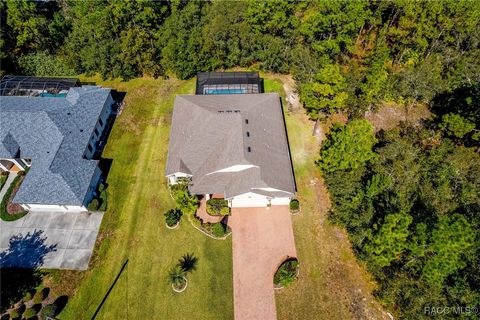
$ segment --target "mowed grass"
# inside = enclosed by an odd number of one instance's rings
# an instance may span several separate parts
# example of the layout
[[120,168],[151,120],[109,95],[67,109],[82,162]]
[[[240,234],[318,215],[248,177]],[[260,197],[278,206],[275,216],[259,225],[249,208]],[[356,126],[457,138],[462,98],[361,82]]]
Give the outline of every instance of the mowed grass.
[[303,110],[288,110],[281,81],[282,76],[265,75],[265,91],[278,91],[282,97],[292,159],[301,207],[301,213],[292,217],[296,245],[300,268],[299,278],[290,287],[276,291],[277,319],[374,319],[388,318],[372,295],[374,285],[368,274],[356,259],[345,231],[331,224],[327,219],[330,202],[329,196],[316,163],[320,146],[317,138],[312,135],[313,122],[308,119]]
[[[87,78],[103,86],[127,92],[123,113],[118,117],[110,136],[103,157],[114,159],[108,178],[108,209],[104,216],[93,259],[87,272],[64,271],[51,271],[48,281],[57,294],[70,293],[69,301],[64,311],[59,315],[58,319],[90,319],[117,275],[127,258],[129,263],[99,313],[96,319],[233,319],[232,259],[231,238],[224,241],[208,238],[196,230],[184,219],[177,230],[167,230],[163,212],[175,206],[167,188],[164,175],[173,102],[177,93],[194,93],[194,80],[186,81],[139,78],[128,82],[112,81],[102,81],[98,78]],[[182,255],[191,252],[198,258],[197,270],[188,275],[188,288],[181,294],[173,292],[167,277],[168,271]]]

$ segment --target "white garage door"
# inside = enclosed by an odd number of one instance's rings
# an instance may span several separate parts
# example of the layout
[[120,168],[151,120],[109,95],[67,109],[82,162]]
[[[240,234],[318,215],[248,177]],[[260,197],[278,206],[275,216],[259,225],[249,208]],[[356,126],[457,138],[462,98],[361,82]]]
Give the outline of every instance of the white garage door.
[[234,197],[232,200],[232,207],[266,207],[268,204],[268,199],[264,196],[253,193],[247,193]]

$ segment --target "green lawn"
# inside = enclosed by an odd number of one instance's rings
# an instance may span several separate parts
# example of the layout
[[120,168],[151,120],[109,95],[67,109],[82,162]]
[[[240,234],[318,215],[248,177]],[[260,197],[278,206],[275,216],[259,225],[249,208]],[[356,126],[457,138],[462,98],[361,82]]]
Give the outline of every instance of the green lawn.
[[[175,93],[194,93],[194,81],[136,79],[126,83],[88,78],[99,84],[127,92],[125,109],[115,124],[103,156],[114,160],[107,180],[109,201],[108,209],[104,217],[97,242],[95,255],[88,272],[52,271],[47,281],[57,294],[64,294],[66,290],[71,296],[65,310],[59,315],[58,319],[90,319],[119,271],[125,259],[129,259],[128,265],[103,307],[97,319],[126,319],[127,315],[131,319],[233,319],[233,303],[231,238],[224,241],[214,240],[201,234],[184,220],[177,230],[166,229],[163,213],[175,205],[168,192],[164,174],[171,114]],[[180,294],[173,293],[167,278],[168,270],[184,253],[192,253],[199,259],[197,270],[188,276],[189,284],[185,292]]]
[[[233,319],[233,309],[231,237],[224,241],[214,240],[203,235],[183,220],[178,230],[166,230],[163,213],[173,207],[164,176],[171,114],[175,93],[194,93],[194,81],[137,79],[128,82],[94,80],[98,83],[127,92],[126,107],[116,122],[103,157],[114,159],[108,179],[109,206],[104,218],[89,272],[51,271],[46,283],[51,286],[56,295],[68,293],[71,299],[58,319],[90,319],[127,257],[129,264],[100,312],[98,319],[127,319],[155,319]],[[278,319],[337,319],[380,318],[383,314],[371,294],[374,287],[367,274],[355,259],[345,232],[326,221],[329,199],[318,169],[314,165],[319,146],[316,138],[311,135],[312,126],[301,109],[291,113],[286,111],[286,120],[302,212],[292,218],[300,267],[300,278],[289,287],[276,292]],[[167,279],[168,269],[186,252],[194,253],[199,259],[197,271],[190,275],[188,289],[179,295],[172,291]],[[279,92],[284,99],[282,83],[272,75],[264,75],[266,92]]]

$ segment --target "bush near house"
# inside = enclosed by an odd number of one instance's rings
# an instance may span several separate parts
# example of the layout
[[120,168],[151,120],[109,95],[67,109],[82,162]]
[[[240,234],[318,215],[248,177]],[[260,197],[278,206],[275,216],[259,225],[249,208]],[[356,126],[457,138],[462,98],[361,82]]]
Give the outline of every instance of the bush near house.
[[277,286],[281,285],[281,286],[285,287],[292,283],[296,278],[297,277],[298,267],[298,260],[294,259],[292,259],[284,262],[279,268],[275,274],[274,279],[274,284]]
[[48,317],[54,317],[56,314],[57,306],[54,304],[49,304],[42,308],[41,313],[41,317],[42,319],[46,319]]
[[33,308],[29,308],[27,309],[26,309],[22,316],[26,319],[30,319],[36,316],[37,315],[37,311]]
[[176,209],[171,209],[169,210],[164,214],[167,226],[172,227],[176,225],[180,220],[182,215],[182,211],[179,209],[178,209],[174,208]]
[[191,195],[188,190],[188,187],[186,183],[179,183],[171,186],[171,191],[176,203],[178,208],[185,214],[189,214],[189,215],[194,213],[198,207],[198,199],[196,195]]
[[13,181],[4,196],[1,200],[0,209],[0,216],[2,220],[7,221],[13,221],[18,219],[26,215],[28,211],[23,210],[23,208],[18,205],[10,203],[23,180],[23,177],[25,173],[21,171]]
[[102,212],[106,211],[107,207],[107,194],[105,185],[101,182],[98,187],[97,197],[92,199],[90,203],[87,208],[90,211],[102,211]]
[[223,216],[231,214],[230,213],[230,209],[228,206],[228,201],[223,199],[209,199],[206,203],[206,210],[208,214],[217,216],[219,215],[223,215]]
[[292,199],[290,202],[290,211],[293,212],[298,212],[300,208],[300,205],[298,200],[296,199]]

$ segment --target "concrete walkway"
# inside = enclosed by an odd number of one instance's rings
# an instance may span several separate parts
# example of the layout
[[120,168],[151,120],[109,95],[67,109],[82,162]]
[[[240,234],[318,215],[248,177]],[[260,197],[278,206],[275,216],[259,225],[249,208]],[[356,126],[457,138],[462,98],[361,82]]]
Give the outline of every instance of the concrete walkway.
[[15,267],[57,269],[87,270],[93,250],[104,213],[97,212],[93,213],[85,212],[78,213],[68,212],[29,212],[26,216],[15,221],[8,222],[0,220],[0,267]]
[[2,201],[4,196],[14,179],[16,178],[17,174],[16,172],[10,172],[6,181],[4,185],[0,191],[0,202]]
[[290,213],[288,206],[272,206],[270,210],[263,208],[234,208],[228,222],[233,232],[233,272],[234,294],[234,310],[235,320],[276,320],[276,310],[273,283],[274,274],[281,263],[289,257],[296,257],[296,251]]

